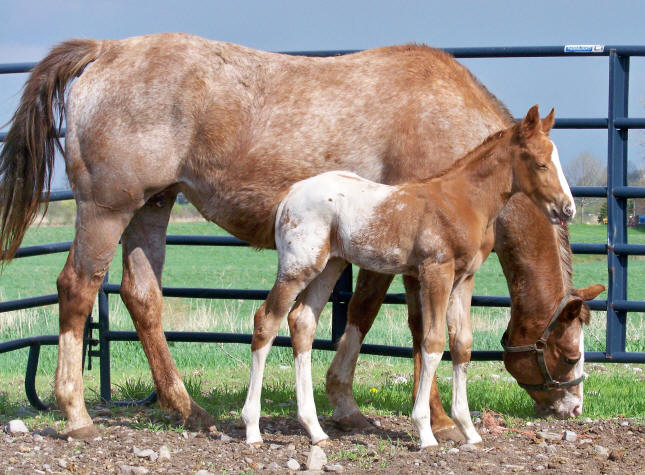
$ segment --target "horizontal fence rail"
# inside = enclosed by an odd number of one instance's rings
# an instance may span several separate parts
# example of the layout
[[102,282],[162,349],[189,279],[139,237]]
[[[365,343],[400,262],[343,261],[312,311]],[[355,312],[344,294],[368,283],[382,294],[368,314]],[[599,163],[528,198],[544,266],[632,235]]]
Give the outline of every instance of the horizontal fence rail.
[[[645,129],[645,118],[628,118],[628,96],[629,58],[633,56],[645,57],[645,46],[613,45],[564,45],[536,47],[446,48],[447,52],[458,58],[502,58],[579,57],[601,56],[609,59],[609,104],[607,118],[556,118],[554,129],[603,129],[608,131],[608,186],[571,186],[573,196],[608,199],[608,243],[571,243],[574,254],[606,255],[608,260],[608,299],[587,302],[592,310],[607,312],[606,350],[602,352],[585,352],[585,360],[593,362],[645,362],[645,353],[625,352],[626,312],[645,312],[645,301],[628,300],[626,291],[627,277],[627,257],[631,255],[645,255],[645,244],[627,244],[626,200],[630,198],[645,198],[645,187],[627,186],[626,173],[627,129]],[[107,274],[98,294],[98,323],[88,317],[84,353],[91,369],[91,357],[99,357],[101,398],[111,401],[109,357],[110,342],[139,340],[135,332],[109,330],[108,295],[120,293],[120,286],[109,282]],[[25,387],[29,402],[37,408],[46,410],[47,406],[39,399],[35,389],[35,378],[41,345],[58,345],[58,335],[43,335],[0,343],[0,353],[29,348]],[[347,305],[352,295],[351,265],[341,277],[330,298],[332,305],[332,338],[328,340],[315,339],[313,349],[334,350],[345,326]],[[189,288],[162,287],[164,297],[189,298],[262,300],[269,294],[266,290]],[[251,335],[213,332],[174,332],[164,332],[169,342],[251,343]],[[167,235],[166,245],[227,246],[249,246],[246,242],[231,236],[201,236]],[[52,294],[10,301],[0,302],[0,313],[58,303],[58,295]],[[70,251],[71,241],[22,247],[15,257],[22,258]],[[363,343],[360,353],[411,358],[412,348]],[[510,298],[498,296],[472,296],[472,306],[510,307]],[[318,57],[338,56],[353,53],[359,50],[329,50],[325,51],[291,51],[284,54]],[[0,64],[0,74],[28,73],[37,63]],[[481,361],[501,359],[502,352],[498,350],[473,351],[471,359]],[[49,202],[74,199],[70,191],[50,193]],[[387,294],[384,302],[388,304],[405,304],[405,294]],[[275,346],[290,346],[290,337],[277,336]],[[154,393],[142,401],[123,401],[117,404],[133,404],[155,401]],[[0,132],[0,141],[5,141],[7,132]],[[92,330],[98,330],[98,340],[92,337]],[[449,359],[451,354],[447,350],[442,358]],[[64,138],[66,131],[63,127],[59,135]]]

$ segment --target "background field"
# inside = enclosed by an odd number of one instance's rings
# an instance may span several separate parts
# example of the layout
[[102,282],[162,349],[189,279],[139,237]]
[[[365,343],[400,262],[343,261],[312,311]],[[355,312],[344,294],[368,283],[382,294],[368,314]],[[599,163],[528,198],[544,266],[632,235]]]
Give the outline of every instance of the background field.
[[[248,248],[219,248],[168,246],[163,285],[181,287],[267,289],[273,284],[277,257],[273,251],[258,251]],[[234,416],[243,403],[248,376],[249,348],[244,345],[174,343],[170,348],[191,392],[214,414],[223,417]],[[585,384],[585,416],[607,417],[622,414],[632,417],[645,417],[645,387],[642,366],[587,364],[586,370],[591,376]],[[366,410],[379,413],[408,413],[411,409],[411,363],[408,359],[361,356],[356,379],[356,397]],[[168,330],[251,332],[252,316],[259,303],[239,300],[215,301],[165,298],[164,328]],[[532,417],[531,401],[498,362],[472,364],[469,393],[472,409],[489,408],[498,412],[523,417]],[[55,281],[67,255],[58,254],[14,260],[0,276],[0,301],[55,292]],[[111,345],[113,391],[116,397],[141,397],[153,389],[147,364],[139,343],[117,343]],[[271,414],[289,414],[295,409],[291,349],[274,348],[269,357],[264,393],[264,410]],[[0,342],[34,335],[57,333],[57,306],[0,314]],[[0,414],[10,412],[25,402],[23,386],[27,349],[0,355]],[[365,342],[406,346],[411,344],[404,305],[388,305],[383,308]],[[475,349],[499,349],[499,339],[508,321],[508,309],[474,308],[472,312]],[[574,261],[574,284],[579,287],[595,283],[607,283],[606,256],[575,256]],[[507,288],[497,258],[493,253],[477,275],[475,293],[479,295],[508,295]],[[52,399],[52,384],[57,352],[53,346],[42,349],[37,383],[41,398]],[[49,225],[31,228],[23,245],[72,240],[74,227]],[[326,414],[330,409],[324,393],[324,373],[333,356],[330,352],[316,351],[313,356],[314,380],[319,413]],[[645,260],[630,258],[628,298],[645,300]],[[631,313],[628,317],[627,351],[645,351],[645,323],[643,314]],[[585,335],[586,350],[604,351],[604,313],[595,313]],[[576,224],[571,226],[572,242],[606,242],[606,226]],[[169,229],[170,234],[224,234],[218,227],[202,222],[172,222]],[[119,298],[110,296],[111,328],[132,330],[133,326]],[[450,404],[450,364],[442,363],[439,372],[442,395]],[[87,399],[98,399],[98,373],[97,369],[86,372]],[[328,305],[322,315],[317,338],[330,338],[330,309]],[[119,251],[110,270],[110,282],[120,282],[121,267]],[[645,232],[630,228],[629,243],[645,243]],[[177,220],[192,217],[190,210],[178,205]],[[401,280],[396,278],[390,292],[403,292]],[[280,334],[288,334],[284,324]],[[60,213],[53,213],[55,222]]]

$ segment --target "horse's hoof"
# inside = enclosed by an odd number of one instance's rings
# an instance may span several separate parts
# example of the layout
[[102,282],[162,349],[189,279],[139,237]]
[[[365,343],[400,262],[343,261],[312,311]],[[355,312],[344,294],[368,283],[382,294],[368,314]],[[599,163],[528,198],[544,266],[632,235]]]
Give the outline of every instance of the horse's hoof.
[[338,427],[340,429],[344,431],[363,430],[369,430],[374,429],[373,425],[361,412],[355,412],[343,417],[332,420]]
[[79,428],[69,430],[65,430],[60,434],[65,438],[70,437],[74,439],[81,440],[90,440],[96,438],[99,434],[98,430],[94,424],[90,424]]
[[465,437],[457,427],[453,425],[454,426],[450,426],[437,429],[433,429],[433,433],[438,442],[442,442],[453,441],[457,443],[465,443],[466,441]]
[[192,412],[190,416],[183,421],[184,427],[188,429],[193,431],[197,431],[206,430],[211,432],[211,433],[217,430],[216,425],[216,419],[209,414],[204,410],[198,406],[192,408]]

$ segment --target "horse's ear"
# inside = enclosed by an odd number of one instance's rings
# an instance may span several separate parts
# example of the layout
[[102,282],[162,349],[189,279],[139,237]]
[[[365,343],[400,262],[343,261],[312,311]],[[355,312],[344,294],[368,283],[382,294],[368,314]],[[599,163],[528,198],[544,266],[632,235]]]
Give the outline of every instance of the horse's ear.
[[590,314],[589,309],[582,299],[577,297],[572,297],[563,309],[561,314],[564,321],[570,321],[576,318],[580,318],[584,323],[589,323]]
[[580,289],[575,289],[574,293],[584,300],[592,300],[605,290],[605,286],[598,284],[594,284]]
[[541,123],[537,104],[530,108],[525,117],[522,121],[520,126],[522,133],[525,137],[530,137],[540,129],[541,129]]
[[548,133],[552,128],[554,124],[555,120],[555,113],[554,108],[552,108],[549,114],[543,119],[542,120],[542,130],[546,133]]

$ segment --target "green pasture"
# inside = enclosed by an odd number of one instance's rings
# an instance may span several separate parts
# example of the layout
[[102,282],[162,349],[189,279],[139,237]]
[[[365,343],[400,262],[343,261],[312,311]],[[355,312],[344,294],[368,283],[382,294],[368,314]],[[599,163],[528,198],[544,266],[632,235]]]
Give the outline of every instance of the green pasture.
[[[276,269],[276,254],[272,251],[259,251],[249,248],[168,246],[163,285],[177,287],[268,289],[272,285]],[[197,344],[171,343],[171,350],[191,392],[216,416],[235,418],[244,403],[251,350],[245,345]],[[587,365],[586,371],[591,374],[585,385],[585,417],[611,417],[619,414],[645,419],[645,378],[642,365]],[[368,412],[409,414],[411,407],[411,361],[399,358],[361,356],[354,383],[358,402]],[[217,301],[165,298],[164,303],[164,328],[168,330],[251,332],[253,313],[261,302],[235,300]],[[532,417],[531,401],[498,362],[473,363],[469,376],[469,393],[471,410],[486,408],[516,417]],[[13,260],[0,275],[0,300],[55,293],[55,282],[67,255],[57,254]],[[115,342],[111,346],[112,381],[115,398],[139,397],[153,389],[147,363],[139,344]],[[286,348],[273,348],[268,361],[263,397],[263,409],[268,415],[291,414],[295,409],[291,350]],[[0,342],[35,335],[57,333],[57,306],[0,314]],[[27,355],[27,349],[0,355],[0,414],[11,414],[16,407],[26,404],[22,385]],[[411,342],[404,305],[388,305],[383,308],[365,342],[391,345],[410,346]],[[508,320],[508,309],[473,308],[472,317],[475,349],[499,349],[499,340]],[[574,285],[579,286],[608,282],[605,256],[575,256],[574,261]],[[507,295],[507,287],[494,253],[477,274],[475,293],[479,295]],[[324,392],[324,374],[334,354],[330,352],[318,351],[312,355],[316,400],[321,415],[331,411]],[[52,386],[57,354],[56,347],[46,347],[42,350],[37,382],[41,398],[52,399]],[[73,226],[41,226],[30,229],[23,245],[72,240]],[[628,298],[645,301],[645,260],[630,258]],[[642,314],[628,314],[627,351],[645,351],[645,320]],[[604,351],[604,314],[594,312],[592,323],[585,331],[586,350]],[[571,226],[572,242],[606,242],[606,226],[577,224]],[[170,234],[224,234],[220,228],[204,222],[172,222],[169,229]],[[133,326],[118,296],[110,296],[111,328],[131,330]],[[85,372],[86,400],[98,400],[98,360],[93,369]],[[439,385],[447,406],[450,400],[450,364],[442,363],[439,370]],[[329,338],[331,310],[328,305],[321,318],[317,338]],[[120,249],[110,270],[110,282],[120,282]],[[645,243],[645,232],[630,228],[629,243]],[[396,278],[390,292],[404,292],[401,280]],[[280,334],[289,334],[284,324]]]

